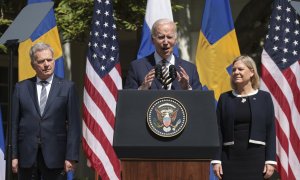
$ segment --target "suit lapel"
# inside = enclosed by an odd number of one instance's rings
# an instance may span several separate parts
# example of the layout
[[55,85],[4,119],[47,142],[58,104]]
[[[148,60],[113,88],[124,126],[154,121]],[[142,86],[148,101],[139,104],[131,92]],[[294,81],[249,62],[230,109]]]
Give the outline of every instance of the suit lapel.
[[44,112],[43,117],[51,105],[54,101],[56,96],[57,96],[58,93],[61,88],[62,83],[60,79],[55,76],[54,75],[53,79],[49,94],[47,100],[47,101]]
[[[172,84],[171,89],[174,90],[180,90],[181,88],[181,86],[180,86],[178,81],[177,78],[172,82]],[[177,71],[181,70],[180,69],[180,67],[178,67],[182,64],[181,63],[180,59],[175,56],[175,66]]]
[[36,83],[36,77],[33,77],[29,79],[28,88],[29,93],[33,102],[37,112],[39,113],[37,114],[40,114],[39,105],[37,92]]

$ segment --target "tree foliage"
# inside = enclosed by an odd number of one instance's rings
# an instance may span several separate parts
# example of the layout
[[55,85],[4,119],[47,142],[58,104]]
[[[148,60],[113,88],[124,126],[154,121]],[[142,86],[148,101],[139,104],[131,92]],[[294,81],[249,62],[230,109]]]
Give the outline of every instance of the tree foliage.
[[[94,3],[93,5],[94,0],[54,0],[54,7],[58,29],[63,38],[63,41],[83,40],[91,25],[93,9]],[[143,23],[146,9],[147,0],[112,0],[114,8],[114,15],[118,29],[123,30],[136,31],[141,28]],[[0,26],[0,35],[5,31],[12,21],[20,11],[26,4],[28,0],[0,0],[1,9]],[[180,4],[172,2],[173,5],[172,8],[174,12],[184,8]]]
[[[63,40],[80,40],[85,36],[85,32],[89,30],[91,24],[93,9],[93,0],[78,0],[74,1],[66,0],[61,0],[55,10],[58,27],[63,36]],[[138,0],[140,1],[132,0],[113,0],[114,11],[114,15],[118,30],[124,30],[135,31],[142,27],[146,10],[146,6],[147,0]],[[183,8],[180,4],[173,4],[173,12]]]
[[78,0],[74,1],[66,0],[61,0],[57,7],[55,8],[55,12],[57,25],[61,34],[62,34],[63,40],[64,41],[80,40],[84,38],[84,32],[89,28],[91,21],[93,9],[93,0]]

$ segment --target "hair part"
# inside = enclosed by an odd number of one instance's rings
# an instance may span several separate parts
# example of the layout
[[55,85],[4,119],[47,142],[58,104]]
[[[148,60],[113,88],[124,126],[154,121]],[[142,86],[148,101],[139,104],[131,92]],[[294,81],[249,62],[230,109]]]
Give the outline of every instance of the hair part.
[[[242,61],[241,62],[246,65],[246,67],[250,69],[253,73],[254,75],[250,78],[252,88],[256,90],[257,89],[259,89],[259,77],[256,65],[254,61],[250,56],[246,55],[242,55],[237,57],[233,60],[232,66],[233,65],[238,61]],[[237,88],[236,84],[233,83],[232,77],[232,75],[230,80],[232,89],[236,90]]]
[[175,34],[175,38],[177,38],[177,27],[173,20],[172,20],[165,18],[164,19],[160,19],[154,22],[153,27],[152,25],[151,34],[153,39],[157,34],[157,28],[161,25],[168,24],[173,26]]
[[34,44],[31,48],[29,53],[31,61],[31,63],[34,62],[36,57],[35,56],[36,52],[42,51],[45,50],[50,50],[52,54],[52,56],[54,55],[54,51],[52,47],[48,44],[41,42]]

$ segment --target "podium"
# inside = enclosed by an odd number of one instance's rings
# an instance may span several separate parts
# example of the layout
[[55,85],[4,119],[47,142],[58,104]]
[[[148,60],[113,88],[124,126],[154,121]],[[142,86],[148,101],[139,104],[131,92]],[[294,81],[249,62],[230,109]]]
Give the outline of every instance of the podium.
[[[114,135],[113,146],[117,155],[121,161],[122,179],[126,180],[139,179],[209,179],[209,164],[219,146],[218,130],[215,109],[215,103],[213,91],[173,91],[157,90],[149,91],[127,90],[120,90],[118,94],[118,98],[116,114],[116,121]],[[186,125],[180,133],[172,137],[163,137],[153,132],[147,122],[147,116],[150,106],[160,98],[170,98],[178,100],[184,107],[186,111]]]

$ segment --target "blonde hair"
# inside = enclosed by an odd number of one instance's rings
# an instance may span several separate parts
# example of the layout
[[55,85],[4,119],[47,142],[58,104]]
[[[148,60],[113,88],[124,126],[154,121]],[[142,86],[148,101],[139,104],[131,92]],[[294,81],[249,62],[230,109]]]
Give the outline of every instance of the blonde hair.
[[[244,64],[251,70],[252,70],[254,75],[251,77],[250,82],[251,80],[251,85],[253,89],[258,89],[259,87],[259,76],[258,74],[256,65],[253,59],[249,56],[245,55],[241,55],[234,59],[232,65],[234,65],[237,61],[241,61]],[[236,90],[237,88],[236,83],[235,85],[232,78],[232,74],[231,77],[231,85],[232,89]]]

